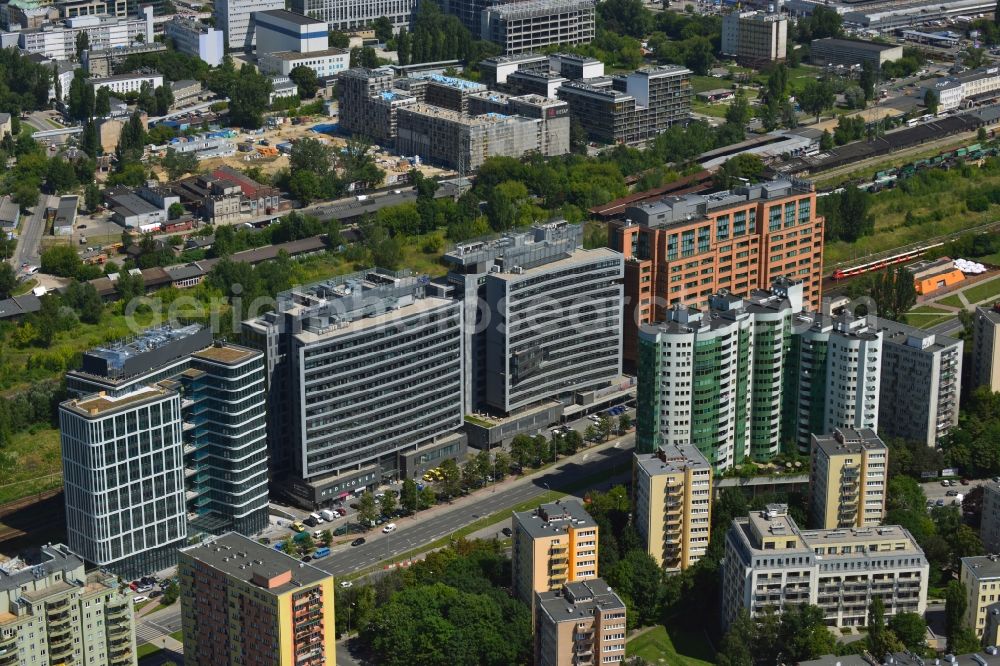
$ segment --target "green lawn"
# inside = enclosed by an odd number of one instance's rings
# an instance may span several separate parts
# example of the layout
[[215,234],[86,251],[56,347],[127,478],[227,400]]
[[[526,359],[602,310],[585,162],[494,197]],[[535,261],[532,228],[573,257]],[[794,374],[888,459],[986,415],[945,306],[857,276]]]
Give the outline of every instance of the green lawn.
[[725,118],[729,105],[727,104],[710,104],[696,100],[692,101],[692,112],[700,114],[720,118]]
[[1000,279],[993,279],[993,280],[970,287],[963,292],[970,304],[975,304],[995,297],[1000,295]]
[[913,308],[907,312],[907,322],[911,325],[921,328],[927,328],[943,322],[954,317],[955,314],[946,310],[927,305],[922,305]]
[[30,292],[38,285],[38,281],[33,278],[21,283],[13,290],[12,295],[17,296],[26,294]]
[[27,431],[14,434],[9,441],[0,451],[0,505],[20,498],[60,487],[62,485],[60,440],[58,430],[50,428],[38,428],[33,432]]
[[691,77],[692,89],[694,93],[723,88],[727,89],[731,87],[732,81],[726,79],[709,76],[703,76],[695,75]]
[[628,640],[626,648],[626,656],[638,656],[653,664],[664,664],[670,666],[709,666],[714,663],[714,652],[702,633],[675,629],[672,636],[662,625],[647,631],[638,637]]
[[957,294],[953,294],[937,300],[936,302],[941,304],[959,308],[963,308],[964,304],[961,300]]

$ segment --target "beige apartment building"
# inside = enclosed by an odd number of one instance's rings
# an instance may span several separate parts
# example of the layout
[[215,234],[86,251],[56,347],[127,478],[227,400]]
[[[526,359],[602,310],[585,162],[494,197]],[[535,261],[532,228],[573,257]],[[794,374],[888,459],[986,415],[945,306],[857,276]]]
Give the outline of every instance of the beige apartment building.
[[596,579],[598,575],[598,526],[578,500],[558,500],[553,503],[540,505],[535,511],[513,513],[512,519],[513,538],[512,561],[512,586],[516,597],[529,604],[533,603],[536,593],[560,590],[565,583]]
[[812,435],[811,453],[812,457],[810,488],[810,520],[813,528],[826,529],[879,526],[885,517],[885,497],[888,457],[888,449],[875,432],[868,428],[859,430],[847,428],[834,430],[830,435]]
[[0,562],[0,666],[33,666],[71,664],[106,666],[134,666],[136,662],[134,621],[130,589],[119,586],[115,576],[98,572],[86,573],[84,561],[62,544],[45,546],[29,554]]
[[694,564],[704,555],[709,544],[711,525],[712,468],[709,462],[695,446],[687,444],[678,446],[670,445],[661,446],[654,454],[634,454],[633,481],[636,526],[645,543],[648,552],[667,572],[679,572]]
[[567,583],[560,589],[536,593],[536,601],[535,666],[571,666],[617,664],[625,657],[626,605],[601,578],[593,580]]
[[871,596],[882,596],[888,618],[900,612],[925,613],[929,566],[926,557],[909,532],[900,526],[822,530],[801,530],[787,513],[787,505],[776,504],[734,520],[727,533],[722,575],[722,616],[724,628],[729,626],[743,608],[754,618],[770,607],[780,613],[790,606],[806,603],[817,606],[823,611],[825,624],[832,627],[865,626]]
[[[975,631],[977,638],[984,638],[991,613],[991,607],[1000,601],[1000,556],[993,554],[983,556],[967,557],[961,559],[960,580],[966,591],[967,603],[964,624]],[[992,634],[996,635],[995,627]]]

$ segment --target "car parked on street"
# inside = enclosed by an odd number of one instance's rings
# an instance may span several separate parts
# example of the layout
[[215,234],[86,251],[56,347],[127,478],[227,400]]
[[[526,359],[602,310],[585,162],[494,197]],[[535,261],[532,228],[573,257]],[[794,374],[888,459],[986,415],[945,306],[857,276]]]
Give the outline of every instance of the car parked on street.
[[360,546],[366,543],[366,539],[363,537],[359,537],[351,542],[351,546],[354,547]]

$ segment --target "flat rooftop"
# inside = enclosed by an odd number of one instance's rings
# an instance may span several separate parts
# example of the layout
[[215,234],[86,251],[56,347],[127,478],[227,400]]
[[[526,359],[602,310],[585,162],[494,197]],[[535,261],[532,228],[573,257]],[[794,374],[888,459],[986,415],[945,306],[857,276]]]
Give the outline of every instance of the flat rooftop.
[[961,559],[962,567],[966,569],[974,576],[979,579],[987,579],[1000,578],[1000,558],[996,555],[985,555],[983,556],[965,557]]
[[282,9],[276,9],[274,10],[269,10],[253,12],[254,14],[275,19],[302,26],[307,26],[321,24],[326,24],[326,22],[314,19],[301,14]]
[[688,444],[678,446],[674,445],[667,445],[661,446],[658,452],[650,454],[635,454],[635,460],[637,465],[650,476],[682,473],[689,469],[711,469],[711,465],[704,456],[695,446]]
[[843,49],[850,49],[866,51],[874,53],[879,53],[891,49],[900,48],[900,45],[888,44],[882,44],[860,40],[853,40],[837,38],[822,38],[813,40],[812,45],[813,49],[817,45]]
[[[208,566],[232,578],[257,586],[263,593],[277,596],[304,586],[316,584],[331,578],[331,574],[325,572],[239,534],[231,532],[180,550],[184,555]],[[270,580],[290,572],[291,576],[289,582],[269,588],[259,583],[261,579]]]
[[603,579],[596,579],[567,583],[562,590],[548,591],[537,594],[540,609],[556,623],[571,622],[578,622],[582,620],[593,620],[595,610],[625,610],[626,606],[621,599]]
[[414,103],[400,109],[400,113],[407,113],[445,120],[452,123],[472,127],[481,127],[510,122],[534,122],[530,119],[512,114],[488,113],[474,116],[470,116],[457,111],[424,103]]
[[895,544],[904,543],[903,549],[886,549],[857,551],[848,553],[839,552],[833,553],[828,552],[821,556],[825,559],[838,558],[854,558],[864,555],[876,555],[882,553],[917,553],[924,555],[921,549],[907,530],[897,524],[877,527],[828,529],[820,530],[804,530],[799,533],[807,547],[813,550],[818,547],[848,543],[856,546],[892,543]]
[[230,365],[241,363],[248,359],[261,354],[259,351],[228,344],[222,344],[212,346],[194,353],[193,357]]
[[525,267],[519,272],[514,272],[509,268],[515,268],[514,263],[505,271],[488,273],[490,279],[498,279],[508,281],[519,281],[535,275],[557,271],[584,262],[605,259],[616,259],[623,261],[621,254],[609,248],[595,248],[590,250],[576,249],[563,258],[539,265],[530,267]]
[[347,54],[349,50],[340,48],[330,48],[325,50],[305,53],[290,51],[273,52],[264,56],[279,60],[286,61],[294,61],[321,58],[330,57]]
[[84,561],[63,544],[53,544],[27,553],[21,556],[3,559],[0,563],[0,589],[5,590],[16,589],[37,579],[36,573],[42,572],[46,576],[56,571],[61,571],[65,574],[84,566]]
[[103,393],[94,394],[62,403],[62,407],[87,417],[103,416],[127,408],[133,408],[144,403],[157,401],[174,394],[175,392],[158,387],[146,386],[116,398]]
[[918,328],[882,318],[870,316],[869,321],[877,321],[878,329],[883,335],[883,342],[898,345],[903,345],[929,353],[935,353],[954,348],[962,349],[963,344],[961,340],[944,335],[932,333]]
[[534,511],[514,512],[514,524],[520,524],[530,537],[534,539],[554,536],[566,532],[569,525],[577,528],[596,527],[596,523],[586,511],[581,503],[575,499],[567,499],[541,505]]
[[828,456],[859,454],[865,451],[886,450],[886,446],[874,431],[868,428],[857,430],[850,428],[836,429],[831,435],[812,435],[812,442]]

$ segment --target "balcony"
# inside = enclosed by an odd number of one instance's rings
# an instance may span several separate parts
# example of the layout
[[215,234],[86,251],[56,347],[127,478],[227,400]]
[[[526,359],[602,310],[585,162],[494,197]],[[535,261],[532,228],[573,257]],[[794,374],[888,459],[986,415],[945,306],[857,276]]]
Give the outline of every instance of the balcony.
[[10,650],[8,651],[0,652],[0,666],[13,666],[20,663],[18,652],[15,650]]
[[66,596],[64,598],[51,602],[46,605],[46,611],[50,613],[58,610],[67,609],[69,605],[69,600]]
[[131,649],[128,649],[116,654],[117,653],[111,653],[109,660],[112,665],[126,664],[132,664],[132,654]]

